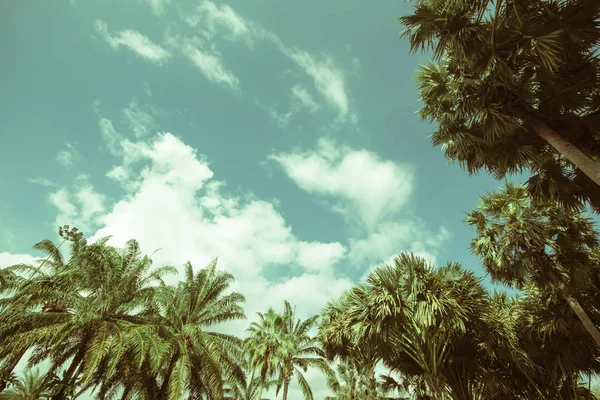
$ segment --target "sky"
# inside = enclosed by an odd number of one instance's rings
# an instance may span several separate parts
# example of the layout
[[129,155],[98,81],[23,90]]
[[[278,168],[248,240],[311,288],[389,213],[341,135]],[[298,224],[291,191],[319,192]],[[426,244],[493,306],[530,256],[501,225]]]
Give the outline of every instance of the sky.
[[[38,254],[30,248],[41,239],[58,240],[57,225],[77,226],[91,241],[112,234],[110,245],[121,246],[130,238],[138,239],[146,255],[160,249],[153,257],[155,264],[181,266],[188,260],[199,269],[218,256],[218,266],[235,274],[234,289],[246,296],[245,310],[250,320],[271,306],[281,310],[284,298],[297,307],[300,318],[315,314],[331,299],[365,277],[370,270],[402,252],[413,252],[441,265],[453,260],[483,277],[478,260],[468,250],[474,232],[462,223],[465,213],[477,205],[478,197],[502,184],[485,175],[470,176],[457,165],[446,162],[442,149],[432,147],[428,136],[436,129],[416,116],[420,106],[414,78],[417,67],[429,61],[429,54],[411,54],[397,18],[410,12],[410,3],[404,0],[369,2],[354,0],[306,1],[256,0],[205,1],[201,0],[64,0],[44,1],[22,0],[2,3],[0,15],[0,46],[3,50],[0,92],[0,266],[32,261]],[[308,372],[317,399],[328,394],[324,381],[317,373]],[[242,335],[248,320],[230,325],[229,330]]]

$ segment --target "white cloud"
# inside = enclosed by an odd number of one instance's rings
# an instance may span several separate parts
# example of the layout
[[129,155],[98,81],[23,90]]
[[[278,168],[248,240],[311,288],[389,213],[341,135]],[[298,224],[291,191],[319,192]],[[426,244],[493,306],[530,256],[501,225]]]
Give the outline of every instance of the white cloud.
[[110,44],[113,49],[117,50],[122,45],[135,53],[140,57],[156,63],[161,64],[171,57],[171,53],[159,45],[153,42],[146,36],[134,30],[124,30],[112,35],[108,31],[108,27],[106,23],[100,20],[96,20],[95,25],[96,31]]
[[47,187],[56,187],[57,185],[49,179],[41,177],[37,176],[39,177],[33,178],[29,178],[28,181],[32,183]]
[[6,252],[0,252],[0,268],[6,267],[18,264],[35,264],[38,258],[28,254],[14,254]]
[[309,76],[313,79],[316,88],[329,103],[329,104],[337,109],[338,113],[338,118],[341,122],[345,120],[349,111],[349,103],[343,70],[335,65],[331,57],[327,57],[319,61],[312,55],[305,51],[284,47],[280,47],[282,51],[302,69]]
[[67,148],[58,152],[55,157],[56,161],[65,166],[70,166],[76,161],[80,158],[78,151],[76,149],[72,143],[67,143],[66,146]]
[[[315,88],[338,113],[337,122],[349,121],[355,124],[356,116],[350,114],[350,102],[347,90],[344,70],[336,64],[331,56],[326,56],[319,58],[305,51],[287,46],[276,34],[265,29],[246,19],[240,15],[228,5],[218,5],[211,1],[205,0],[197,9],[197,13],[186,18],[187,23],[199,30],[209,42],[221,33],[229,40],[244,41],[251,49],[255,42],[265,40],[274,44],[278,50],[291,60],[298,67],[313,80]],[[297,87],[293,90],[293,94],[306,107],[312,112],[319,106],[306,91]]]
[[433,233],[425,227],[423,223],[416,219],[405,218],[396,222],[383,223],[377,227],[375,231],[360,237],[349,239],[349,253],[348,257],[354,265],[368,266],[363,275],[363,280],[375,268],[382,264],[391,264],[396,256],[403,252],[409,252],[424,258],[437,266],[438,260],[437,256],[447,243],[451,235],[445,227],[440,227],[437,233]]
[[99,223],[101,215],[106,211],[106,198],[103,194],[97,193],[92,185],[88,182],[88,177],[84,175],[80,175],[76,180],[74,187],[71,191],[66,188],[60,188],[49,195],[49,202],[58,209],[58,214],[54,224],[55,226],[66,225],[76,226],[81,230],[87,233]]
[[334,265],[344,257],[346,249],[340,243],[324,243],[312,242],[310,243],[300,243],[298,251],[299,264],[309,271],[324,271]]
[[[339,243],[324,243],[304,241],[296,237],[289,226],[273,204],[249,195],[228,195],[226,183],[215,180],[207,160],[172,134],[164,133],[136,142],[128,140],[116,132],[110,120],[100,117],[101,131],[113,155],[119,157],[120,162],[110,171],[127,190],[126,195],[100,214],[105,201],[93,196],[89,213],[85,216],[77,203],[94,192],[85,192],[71,200],[67,190],[61,189],[53,195],[61,218],[90,220],[101,225],[90,240],[112,234],[111,245],[121,245],[131,237],[139,240],[146,254],[161,249],[154,257],[155,265],[167,264],[179,266],[189,260],[197,269],[202,267],[215,257],[219,257],[219,266],[232,272],[236,279],[235,288],[247,297],[246,313],[251,318],[269,306],[280,306],[285,298],[297,304],[299,315],[308,316],[319,312],[328,299],[352,285],[350,280],[334,274],[335,266],[345,256],[346,248]],[[284,277],[294,271],[298,272],[292,278],[276,283],[268,281],[262,273],[267,270],[280,270]],[[248,320],[227,326],[238,334],[246,329]]]
[[195,41],[185,41],[181,47],[182,51],[192,62],[208,80],[214,83],[220,84],[235,90],[239,89],[240,85],[239,78],[231,71],[225,67],[220,53],[214,44],[210,46],[201,45],[200,41],[197,37]]
[[300,85],[295,85],[292,89],[292,94],[293,98],[297,100],[300,104],[311,112],[317,111],[321,107],[313,98],[306,88]]
[[149,130],[155,126],[154,120],[151,114],[146,111],[134,100],[132,100],[127,107],[123,110],[123,114],[125,119],[128,123],[134,134],[138,138],[139,138],[148,134]]
[[166,7],[170,4],[170,0],[145,0],[147,4],[151,7],[152,11],[157,15],[162,15],[165,10]]
[[296,151],[271,155],[269,159],[276,161],[290,178],[302,189],[312,194],[333,198],[334,202],[332,206],[353,222],[357,215],[367,229],[371,230],[383,219],[398,212],[408,200],[412,192],[413,184],[413,169],[409,166],[397,164],[391,161],[382,160],[374,153],[364,150],[353,150],[346,146],[340,145],[329,139],[319,139],[315,151]]
[[315,150],[307,151],[299,151],[270,155],[269,159],[276,161],[288,176],[298,187],[327,201],[331,209],[342,214],[354,229],[350,233],[348,240],[348,261],[353,266],[368,272],[382,263],[391,261],[393,257],[402,252],[412,252],[436,263],[437,257],[450,237],[450,233],[442,226],[437,232],[432,232],[423,222],[407,213],[405,207],[411,197],[414,183],[414,172],[412,167],[381,159],[377,154],[364,150],[356,150],[340,145],[329,139],[322,138],[318,142]]
[[207,38],[211,39],[216,35],[219,28],[226,31],[226,37],[232,40],[242,40],[251,45],[255,37],[259,35],[260,29],[256,27],[251,23],[243,18],[238,14],[228,5],[224,4],[218,5],[210,1],[204,1],[197,7],[197,14],[192,15],[185,20],[193,27],[202,27]]

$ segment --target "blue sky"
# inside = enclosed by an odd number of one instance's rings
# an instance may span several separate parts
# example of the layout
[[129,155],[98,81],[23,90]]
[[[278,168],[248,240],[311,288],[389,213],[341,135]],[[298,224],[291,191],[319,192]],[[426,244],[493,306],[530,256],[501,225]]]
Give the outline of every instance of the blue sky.
[[91,239],[110,234],[117,246],[133,236],[148,254],[161,247],[154,262],[181,265],[188,260],[199,268],[218,255],[220,266],[235,273],[237,289],[247,296],[246,310],[249,317],[271,305],[280,308],[284,298],[290,300],[304,316],[319,311],[325,302],[401,251],[413,251],[441,264],[453,260],[481,274],[477,259],[468,253],[472,231],[461,223],[465,213],[475,206],[479,195],[501,184],[486,176],[469,177],[458,165],[448,165],[440,148],[432,148],[428,136],[435,128],[415,115],[420,106],[413,76],[418,65],[428,61],[428,55],[410,55],[396,18],[411,11],[409,2],[385,0],[373,3],[356,0],[314,1],[235,0],[226,2],[157,0],[54,1],[50,2],[16,1],[6,3],[0,16],[0,45],[4,50],[0,98],[0,266],[31,258],[31,245],[44,238],[57,239],[57,224],[77,225]]

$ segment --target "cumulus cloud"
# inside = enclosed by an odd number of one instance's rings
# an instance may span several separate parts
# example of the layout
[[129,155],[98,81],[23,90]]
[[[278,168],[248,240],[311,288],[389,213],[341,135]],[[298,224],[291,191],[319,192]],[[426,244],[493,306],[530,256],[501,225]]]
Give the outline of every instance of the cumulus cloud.
[[0,268],[6,267],[18,264],[35,264],[38,258],[28,254],[14,254],[7,252],[0,252]]
[[155,43],[146,36],[134,30],[123,30],[113,35],[108,31],[108,27],[106,23],[100,20],[96,20],[95,25],[96,30],[111,47],[116,50],[120,47],[123,46],[134,52],[140,57],[152,62],[159,64],[163,63],[171,57],[171,53],[161,46]]
[[[353,285],[350,280],[336,273],[336,265],[345,257],[346,248],[338,242],[322,243],[298,238],[273,203],[255,198],[252,194],[230,195],[225,182],[216,180],[207,159],[170,132],[147,136],[137,141],[129,139],[117,132],[111,120],[100,117],[99,126],[109,152],[119,160],[111,170],[113,178],[126,189],[126,195],[107,208],[106,198],[83,181],[72,190],[61,188],[52,194],[52,201],[59,212],[59,221],[84,221],[89,226],[99,227],[89,240],[94,240],[112,234],[111,244],[121,246],[131,237],[139,240],[145,252],[150,253],[157,249],[162,249],[154,255],[155,264],[181,265],[189,260],[197,268],[201,268],[217,256],[220,268],[231,271],[236,278],[235,289],[241,291],[247,298],[246,312],[252,318],[269,306],[281,307],[284,298],[298,304],[299,315],[306,316],[318,313],[328,299]],[[274,269],[291,278],[276,282],[267,281],[263,273],[268,269]],[[242,321],[227,329],[235,329],[238,334],[247,327],[248,321]]]
[[363,149],[357,150],[337,143],[331,139],[323,138],[317,142],[316,148],[309,150],[300,150],[270,155],[269,159],[276,162],[290,179],[301,189],[325,201],[333,211],[340,213],[354,227],[348,239],[348,259],[351,264],[368,272],[381,263],[390,262],[399,252],[411,252],[424,257],[433,263],[437,263],[437,256],[449,239],[450,233],[443,227],[439,227],[437,232],[430,229],[420,220],[406,212],[405,208],[412,195],[414,183],[414,172],[413,167],[381,159],[377,154]]
[[50,194],[48,200],[59,211],[54,224],[55,226],[64,225],[73,225],[86,232],[98,225],[106,206],[106,196],[97,192],[89,181],[88,177],[84,175],[80,175],[76,180],[74,187],[72,189],[64,188],[60,188]]
[[277,162],[292,181],[309,193],[328,198],[333,208],[351,220],[355,220],[357,215],[367,229],[371,230],[383,219],[397,212],[408,200],[412,192],[414,176],[412,167],[381,159],[377,154],[366,150],[354,150],[346,146],[337,144],[332,140],[323,138],[318,141],[316,149],[307,151],[298,150],[287,153],[271,154],[268,159]]

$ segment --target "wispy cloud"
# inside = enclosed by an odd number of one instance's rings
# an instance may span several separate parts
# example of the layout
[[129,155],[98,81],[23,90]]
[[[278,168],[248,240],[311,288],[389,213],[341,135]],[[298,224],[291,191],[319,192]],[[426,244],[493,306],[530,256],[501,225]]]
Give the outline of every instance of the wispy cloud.
[[37,177],[35,178],[29,178],[28,181],[32,183],[47,187],[56,187],[57,185],[49,179],[41,177]]
[[302,69],[306,74],[312,78],[316,89],[320,92],[330,105],[337,109],[339,121],[344,121],[348,115],[349,109],[349,103],[343,69],[336,67],[331,57],[326,57],[321,60],[317,60],[317,58],[305,51],[297,50],[293,50],[286,47],[280,47],[282,51]]
[[96,30],[111,47],[116,50],[121,46],[123,46],[134,52],[140,57],[155,63],[159,64],[163,63],[172,56],[170,52],[161,46],[153,42],[146,36],[134,30],[124,30],[112,35],[109,33],[107,24],[100,20],[96,20],[95,25]]
[[[205,0],[197,9],[196,13],[186,18],[187,22],[195,28],[201,30],[203,35],[209,40],[219,34],[230,40],[242,41],[251,47],[258,41],[267,41],[275,45],[279,51],[289,59],[312,80],[315,88],[330,106],[337,111],[337,122],[355,122],[356,118],[350,111],[350,102],[347,88],[346,75],[343,69],[337,65],[332,56],[327,55],[318,57],[306,51],[290,47],[284,43],[278,35],[243,17],[227,5],[218,5],[211,1]],[[310,111],[314,111],[319,106],[306,90],[299,87],[293,88],[293,95]]]
[[56,161],[65,166],[70,166],[80,158],[79,154],[75,147],[72,143],[67,143],[66,146],[67,148],[59,151],[55,157]]
[[238,90],[240,86],[239,78],[230,70],[223,63],[220,52],[214,46],[203,46],[198,39],[194,41],[185,41],[181,48],[182,51],[209,81],[218,84],[223,85],[231,89]]
[[189,24],[194,27],[202,27],[205,35],[209,38],[216,36],[220,29],[226,38],[236,40],[242,40],[251,45],[258,36],[261,30],[252,23],[248,21],[235,12],[229,5],[223,4],[218,5],[210,1],[203,1],[197,8],[197,12],[186,19]]
[[316,102],[306,88],[300,85],[295,85],[291,91],[293,98],[297,100],[300,104],[311,112],[314,112],[320,109],[320,105]]
[[155,121],[151,114],[140,106],[136,100],[132,100],[127,107],[123,110],[123,114],[125,119],[128,123],[134,134],[137,138],[147,135],[150,129],[152,129],[155,125]]
[[170,3],[170,0],[145,0],[147,4],[151,7],[152,11],[157,15],[162,15],[166,8]]

